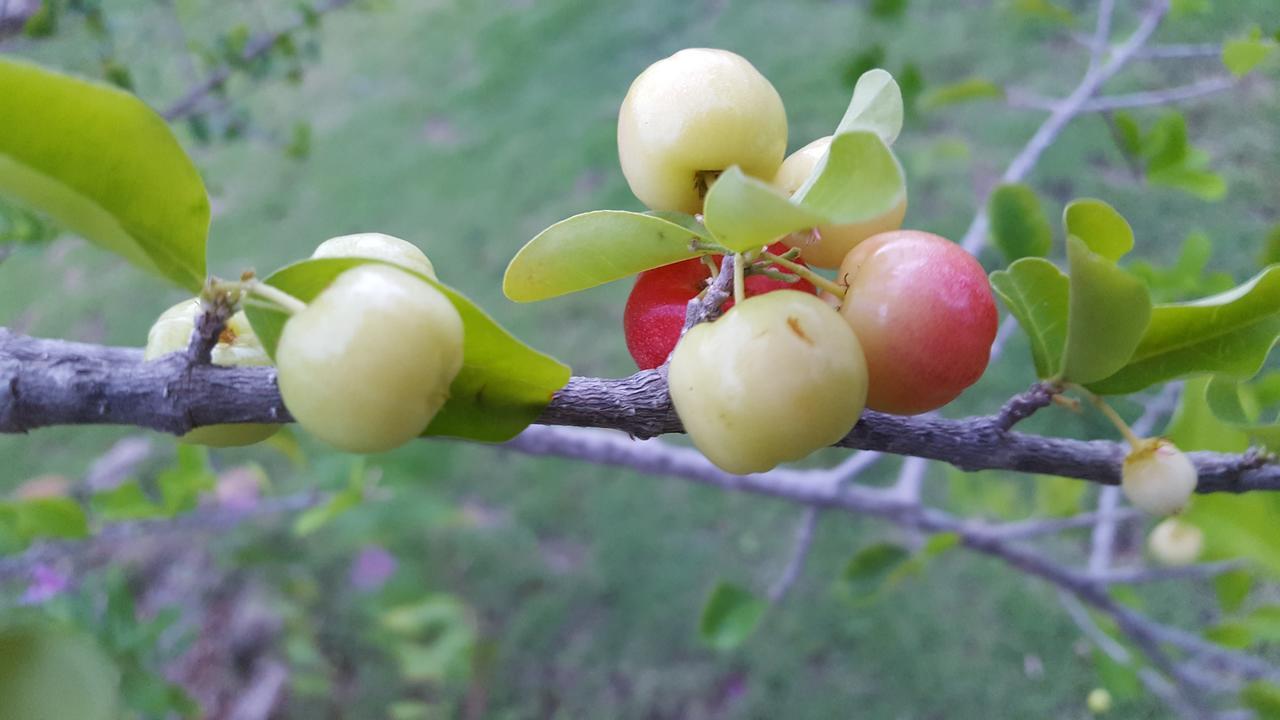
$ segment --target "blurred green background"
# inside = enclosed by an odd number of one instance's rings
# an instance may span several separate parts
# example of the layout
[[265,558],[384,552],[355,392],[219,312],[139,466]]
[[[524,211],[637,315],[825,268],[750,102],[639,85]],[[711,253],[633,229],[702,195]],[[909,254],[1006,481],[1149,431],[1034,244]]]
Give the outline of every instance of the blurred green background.
[[[379,481],[372,497],[305,538],[291,533],[287,522],[263,523],[208,539],[213,565],[261,588],[285,624],[281,644],[293,676],[288,717],[626,717],[630,718],[865,717],[908,718],[1085,717],[1084,695],[1100,683],[1093,661],[1050,589],[988,561],[956,553],[875,603],[852,603],[838,588],[839,571],[857,548],[895,535],[871,520],[825,515],[801,582],[742,648],[720,653],[700,644],[696,630],[701,603],[718,579],[763,592],[787,561],[799,508],[606,468],[524,457],[462,442],[424,441],[366,460],[363,472]],[[1036,2],[909,2],[836,2],[480,0],[388,0],[326,16],[301,83],[237,76],[227,88],[231,111],[248,117],[243,137],[202,144],[187,124],[175,126],[201,167],[213,197],[210,271],[230,277],[251,266],[262,273],[303,256],[329,236],[361,231],[389,232],[421,245],[445,281],[467,293],[521,338],[571,364],[578,375],[621,376],[633,370],[619,329],[626,282],[535,305],[512,305],[500,292],[501,271],[519,246],[551,222],[593,208],[639,209],[616,164],[615,113],[630,81],[644,66],[685,46],[715,46],[741,52],[775,83],[788,108],[791,150],[832,131],[861,68],[877,63],[929,91],[976,75],[1022,91],[1061,96],[1075,86],[1088,54],[1070,35],[1091,31],[1091,2],[1061,3],[1065,17]],[[1137,256],[1170,264],[1190,231],[1203,231],[1216,243],[1210,268],[1244,279],[1255,271],[1266,233],[1278,218],[1280,100],[1272,83],[1252,82],[1186,108],[1192,143],[1208,152],[1230,191],[1217,203],[1136,180],[1100,117],[1082,117],[1046,155],[1031,180],[1054,216],[1072,197],[1099,196],[1119,208],[1137,230]],[[153,319],[182,295],[76,238],[21,248],[0,265],[0,324],[33,335],[140,346]],[[914,111],[897,145],[911,188],[907,225],[959,239],[978,200],[1045,115],[990,100]],[[128,63],[139,96],[161,108],[202,75],[186,47],[211,47],[241,26],[270,29],[293,17],[294,3],[123,0],[109,4],[113,55]],[[59,428],[0,438],[0,491],[46,474],[80,478],[91,461],[135,429]],[[388,608],[444,597],[449,617],[467,628],[465,660],[424,679],[405,672],[383,620]],[[265,447],[212,452],[220,472],[256,464],[270,479],[272,494],[344,486],[353,461],[298,434],[305,461]],[[1023,517],[1037,511],[1038,494],[1029,479],[986,474],[978,481],[934,467],[928,494],[953,508],[992,517]],[[1219,42],[1274,14],[1274,0],[1240,0],[1172,19],[1157,37],[1162,42]],[[0,50],[76,72],[96,73],[102,49],[68,21],[54,38],[0,40]],[[987,412],[1034,380],[1023,341],[1016,337],[1001,360],[947,414]],[[1140,61],[1108,87],[1117,93],[1222,75],[1217,59]],[[388,549],[399,563],[389,583],[373,592],[354,589],[346,577],[353,558],[370,544]],[[1122,717],[1162,717],[1160,706],[1140,696],[1120,706]],[[1167,617],[1195,618],[1195,602],[1155,594]],[[1054,432],[1105,434],[1098,424],[1057,414]],[[1135,3],[1119,3],[1118,29],[1128,32]],[[869,478],[890,481],[899,462],[887,459]],[[1062,553],[1079,553],[1082,536],[1063,540]],[[1160,111],[1136,112],[1148,124]]]

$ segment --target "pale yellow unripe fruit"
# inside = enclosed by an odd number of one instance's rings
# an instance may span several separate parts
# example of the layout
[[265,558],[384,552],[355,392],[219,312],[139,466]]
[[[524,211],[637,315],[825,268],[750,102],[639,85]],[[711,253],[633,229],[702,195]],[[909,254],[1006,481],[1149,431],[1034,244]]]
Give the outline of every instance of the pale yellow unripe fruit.
[[331,238],[320,244],[313,253],[312,258],[363,258],[379,260],[395,264],[420,273],[434,280],[438,279],[432,263],[421,249],[409,242],[396,237],[380,233],[360,233]]
[[1113,701],[1110,692],[1103,688],[1096,688],[1088,694],[1086,702],[1088,710],[1092,713],[1096,715],[1106,714],[1111,710]]
[[1147,512],[1158,515],[1168,515],[1181,511],[1189,501],[1197,485],[1198,474],[1191,460],[1172,443],[1162,439],[1147,439],[1137,448],[1131,451],[1124,461],[1122,473],[1122,488],[1126,496],[1133,505]]
[[671,355],[668,377],[672,402],[693,443],[710,461],[727,472],[742,474],[768,471],[780,463],[802,459],[814,451],[835,443],[850,431],[862,413],[867,393],[867,369],[857,337],[836,311],[814,295],[790,290],[781,290],[745,299],[716,321],[691,327]]
[[1153,557],[1162,564],[1169,566],[1184,566],[1196,562],[1200,557],[1204,547],[1204,535],[1201,529],[1192,524],[1174,517],[1169,517],[1157,524],[1148,537],[1148,547]]
[[706,189],[720,172],[736,164],[748,175],[767,180],[775,175],[786,151],[787,123],[783,102],[772,84],[744,58],[726,50],[694,48],[680,51],[648,67],[633,82],[620,108],[617,134],[620,162],[627,181],[636,197],[652,210],[700,213]]
[[456,309],[444,294],[420,278],[385,264],[366,264],[345,271],[285,324],[276,352],[279,388],[285,405],[301,426],[327,443],[342,450],[365,453],[390,450],[421,434],[448,398],[449,387],[463,365],[463,323]]
[[[871,236],[901,228],[907,208],[907,201],[905,193],[900,203],[881,215],[861,222],[839,225],[826,225],[817,227],[817,233],[801,232],[784,237],[782,241],[789,246],[800,248],[802,252],[801,257],[810,265],[826,268],[837,268],[851,249]],[[832,140],[831,135],[814,141],[793,153],[785,159],[772,182],[774,186],[788,195],[793,195],[806,181],[829,148]]]
[[[164,312],[150,329],[143,359],[152,360],[174,352],[183,351],[189,346],[196,318],[201,312],[200,299],[194,298],[178,303]],[[227,322],[211,354],[212,364],[226,366],[266,366],[272,363],[243,312],[236,312]],[[265,440],[279,430],[279,425],[269,424],[244,423],[240,424],[218,424],[197,428],[178,438],[181,442],[218,447],[227,447],[249,445]]]

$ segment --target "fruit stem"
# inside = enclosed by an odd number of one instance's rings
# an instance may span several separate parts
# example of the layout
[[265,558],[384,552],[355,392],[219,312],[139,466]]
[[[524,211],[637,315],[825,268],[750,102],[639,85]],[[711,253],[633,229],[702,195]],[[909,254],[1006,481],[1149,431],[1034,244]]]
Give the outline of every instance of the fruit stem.
[[246,292],[271,302],[291,316],[307,308],[305,303],[282,290],[254,279],[246,282],[245,286]]
[[702,262],[708,269],[712,280],[718,276],[720,268],[713,258],[709,255],[702,255],[700,258]]
[[1117,429],[1135,451],[1143,445],[1143,440],[1138,436],[1115,410],[1101,398],[1095,394],[1078,385],[1073,384],[1072,388],[1086,397]]
[[741,305],[745,298],[745,259],[742,253],[737,253],[733,255],[734,263],[734,295],[735,305]]
[[815,286],[833,294],[840,298],[844,297],[846,289],[842,286],[824,277],[805,266],[764,250],[760,255],[760,258],[770,263],[778,265],[807,280]]

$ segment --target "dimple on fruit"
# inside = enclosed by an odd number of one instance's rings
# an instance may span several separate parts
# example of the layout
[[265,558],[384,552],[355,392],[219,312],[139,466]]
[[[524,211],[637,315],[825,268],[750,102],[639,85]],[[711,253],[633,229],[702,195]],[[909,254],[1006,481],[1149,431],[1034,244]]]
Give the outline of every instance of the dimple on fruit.
[[1121,486],[1125,495],[1133,505],[1147,512],[1157,515],[1168,515],[1181,511],[1189,501],[1197,485],[1198,473],[1190,458],[1172,443],[1163,439],[1144,439],[1127,456],[1123,462]]
[[[196,318],[201,311],[201,303],[197,297],[178,303],[162,313],[150,329],[143,359],[153,360],[171,353],[185,350],[190,342]],[[227,322],[211,354],[211,362],[216,365],[229,366],[267,366],[271,362],[243,312],[236,312]],[[280,426],[272,424],[242,423],[210,425],[194,429],[179,438],[182,442],[218,447],[228,447],[250,445],[266,439],[278,431]]]
[[985,271],[975,258],[951,240],[927,232],[903,230],[876,235],[857,245],[843,260],[836,281],[847,287],[840,311],[857,336],[865,352],[870,380],[867,408],[907,416],[945,406],[981,377],[986,367],[998,326],[998,315]]
[[706,190],[720,172],[736,164],[748,175],[767,180],[774,176],[784,157],[787,140],[787,123],[783,102],[774,87],[749,61],[734,53],[720,49],[694,48],[682,50],[650,66],[633,81],[619,111],[617,135],[620,162],[625,178],[636,197],[652,210],[700,213]]
[[857,337],[833,309],[814,295],[782,289],[745,300],[716,321],[695,326],[686,333],[671,356],[668,378],[673,405],[693,443],[714,465],[734,474],[765,472],[783,462],[798,460],[846,436],[861,415],[867,392],[867,369]]
[[409,242],[396,237],[380,233],[360,233],[331,238],[320,244],[312,254],[312,258],[363,258],[380,260],[401,266],[422,274],[434,280],[438,279],[432,263],[421,249]]
[[[782,239],[787,246],[801,248],[803,259],[813,266],[825,268],[838,268],[850,250],[873,235],[899,229],[905,217],[907,202],[905,195],[900,203],[879,216],[855,223],[820,226],[813,231],[795,233]],[[794,195],[809,177],[830,146],[833,137],[829,136],[814,141],[793,153],[785,159],[772,182],[775,187],[789,195]]]
[[388,451],[421,434],[448,398],[449,387],[461,368],[463,359],[463,323],[456,309],[442,292],[416,276],[386,265],[366,264],[345,271],[285,324],[276,353],[279,386],[284,403],[299,424],[328,444],[353,453]]

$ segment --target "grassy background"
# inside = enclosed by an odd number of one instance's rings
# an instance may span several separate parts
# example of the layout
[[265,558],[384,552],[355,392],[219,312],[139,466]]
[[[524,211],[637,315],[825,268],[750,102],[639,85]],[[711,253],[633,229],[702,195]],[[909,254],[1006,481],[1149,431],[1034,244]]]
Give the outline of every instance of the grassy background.
[[[801,583],[741,650],[718,654],[698,644],[695,628],[701,601],[718,578],[763,591],[785,563],[799,510],[778,503],[562,461],[528,459],[465,443],[425,441],[370,459],[390,496],[364,504],[305,542],[280,531],[222,542],[222,558],[278,587],[327,665],[330,685],[345,677],[345,692],[295,693],[294,715],[381,716],[386,703],[425,692],[399,682],[372,625],[378,608],[434,591],[455,594],[476,612],[485,661],[443,698],[480,694],[491,717],[1083,717],[1083,697],[1099,680],[1050,590],[991,562],[955,553],[878,604],[853,605],[834,590],[839,570],[857,546],[893,536],[872,521],[825,516]],[[830,131],[848,101],[850,63],[874,44],[882,46],[891,71],[915,62],[929,88],[975,75],[1045,94],[1065,94],[1082,71],[1087,57],[1062,27],[986,2],[913,1],[903,19],[875,21],[858,1],[580,3],[570,0],[396,1],[369,11],[345,12],[326,21],[321,56],[301,84],[233,82],[230,93],[250,107],[257,137],[200,148],[182,131],[206,176],[216,210],[209,247],[211,271],[229,277],[250,266],[263,272],[305,255],[325,237],[368,229],[395,234],[422,245],[445,281],[466,292],[522,338],[570,362],[578,375],[623,375],[632,369],[618,328],[626,283],[528,307],[506,302],[498,284],[507,259],[539,229],[570,214],[596,208],[639,209],[616,166],[615,111],[631,79],[649,63],[687,45],[724,47],[744,54],[775,83],[788,107],[792,149]],[[1275,189],[1280,186],[1275,87],[1261,81],[1187,110],[1193,143],[1209,151],[1232,191],[1218,204],[1134,182],[1098,117],[1079,119],[1045,156],[1033,179],[1054,214],[1074,196],[1104,197],[1131,219],[1142,257],[1168,263],[1189,231],[1204,230],[1217,242],[1212,266],[1242,279],[1253,272],[1265,230],[1277,220]],[[36,335],[140,346],[155,315],[182,296],[74,238],[23,249],[0,266],[0,323]],[[1043,116],[987,101],[914,117],[897,144],[912,188],[907,225],[959,237],[977,199]],[[141,96],[161,106],[187,84],[170,15],[141,0],[112,9],[118,53],[133,62]],[[61,429],[0,438],[0,490],[48,472],[75,477],[128,429]],[[302,468],[263,448],[216,452],[219,467],[260,462],[280,490],[342,484],[348,460],[302,437],[310,461]],[[1168,25],[1160,41],[1216,41],[1265,18],[1273,0],[1240,0]],[[1032,379],[1024,343],[1016,339],[1003,360],[947,413],[986,412]],[[291,5],[177,3],[189,35],[200,42],[242,21],[271,24]],[[360,596],[343,587],[347,562],[366,543],[382,543],[401,560],[397,576],[377,597]],[[1139,63],[1112,87],[1119,92],[1221,73],[1211,62]],[[86,68],[93,55],[82,43],[17,41],[0,49],[70,69]],[[1026,480],[989,477],[976,503],[990,514],[1026,512]],[[314,128],[310,158],[291,160],[269,141],[300,119]],[[972,485],[936,469],[929,490],[941,503],[972,499]],[[1098,426],[1058,415],[1056,430],[1093,435]],[[1122,706],[1125,717],[1161,715],[1147,700]],[[895,461],[882,463],[875,481],[893,477]]]

